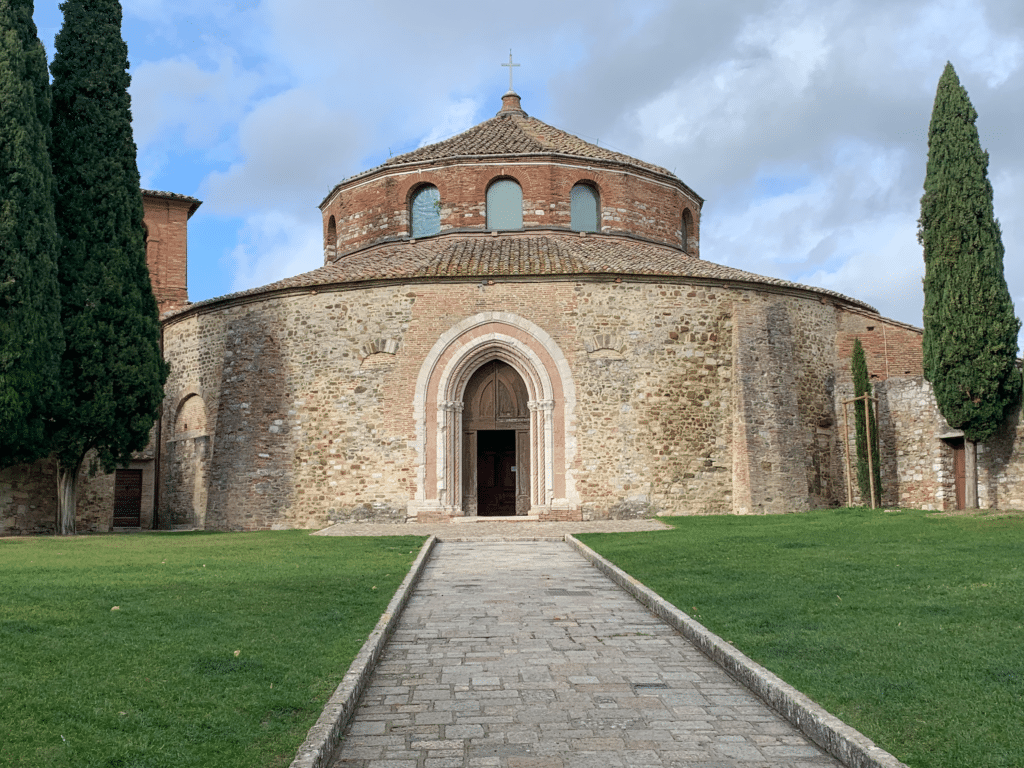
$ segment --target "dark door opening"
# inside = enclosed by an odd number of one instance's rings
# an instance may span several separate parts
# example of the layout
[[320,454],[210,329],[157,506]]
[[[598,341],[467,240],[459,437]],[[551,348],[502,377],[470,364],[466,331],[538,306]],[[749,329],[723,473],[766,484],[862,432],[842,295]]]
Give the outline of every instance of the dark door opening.
[[477,511],[478,516],[514,516],[516,512],[516,477],[518,469],[516,465],[516,434],[514,430],[478,430],[477,435],[477,474],[478,478]]

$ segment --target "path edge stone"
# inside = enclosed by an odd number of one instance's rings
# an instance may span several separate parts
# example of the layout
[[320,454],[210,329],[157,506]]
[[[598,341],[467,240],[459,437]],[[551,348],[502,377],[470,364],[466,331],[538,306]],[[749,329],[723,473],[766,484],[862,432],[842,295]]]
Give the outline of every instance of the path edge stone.
[[328,701],[316,723],[309,731],[305,740],[298,750],[289,768],[327,768],[340,742],[345,729],[351,719],[382,652],[393,633],[415,587],[438,540],[436,536],[430,536],[424,544],[408,573],[333,694]]
[[828,712],[812,700],[757,663],[637,580],[588,547],[570,534],[565,534],[565,541],[639,602],[679,632],[710,659],[793,725],[812,741],[849,768],[909,768],[861,733]]

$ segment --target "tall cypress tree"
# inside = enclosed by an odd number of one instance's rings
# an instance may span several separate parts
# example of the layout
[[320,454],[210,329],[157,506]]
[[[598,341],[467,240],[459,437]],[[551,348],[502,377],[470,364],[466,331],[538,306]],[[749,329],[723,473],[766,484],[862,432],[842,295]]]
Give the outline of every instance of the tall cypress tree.
[[[873,402],[869,399],[855,403],[855,420],[858,485],[862,499],[871,499],[871,476],[873,476],[875,494],[874,499],[875,506],[880,505],[882,489],[881,482],[878,429]],[[855,397],[873,394],[864,351],[859,338],[855,338],[851,364]],[[870,465],[868,458],[869,447],[868,432],[868,425],[870,425]]]
[[61,243],[59,274],[66,348],[61,367],[63,394],[56,422],[56,453],[58,460],[58,534],[75,533],[76,478],[88,452],[94,450],[99,464],[108,472],[146,445],[162,396],[168,369],[160,354],[158,313],[149,278],[145,254],[142,199],[131,125],[127,47],[121,37],[121,8],[118,0],[67,0],[61,6],[64,22],[56,40],[56,53],[51,68],[53,76],[53,167],[56,186],[56,214]]
[[50,90],[45,53],[32,18],[32,0],[0,0],[0,467],[33,460],[48,453],[45,429],[48,413],[54,399],[63,344],[60,322],[60,304],[57,279],[57,240],[52,199],[53,183],[49,153]]
[[993,434],[1021,402],[1021,377],[1015,366],[1020,321],[1016,318],[1003,273],[1003,248],[1000,229],[993,212],[993,191],[987,175],[988,155],[981,147],[975,123],[977,115],[951,64],[947,63],[938,85],[929,131],[929,149],[918,237],[923,246],[926,271],[923,348],[925,377],[932,383],[939,408],[951,427],[963,430],[967,444],[967,507],[977,507],[975,446]]

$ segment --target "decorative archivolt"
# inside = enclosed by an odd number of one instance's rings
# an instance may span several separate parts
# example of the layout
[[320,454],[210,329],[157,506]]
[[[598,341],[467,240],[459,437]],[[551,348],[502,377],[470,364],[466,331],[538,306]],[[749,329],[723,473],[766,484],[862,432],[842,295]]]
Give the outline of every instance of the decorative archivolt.
[[[569,499],[575,499],[575,489],[569,487],[565,469],[575,448],[566,419],[575,411],[575,390],[568,364],[552,338],[535,324],[511,313],[489,312],[467,318],[442,335],[425,360],[418,377],[414,404],[418,449],[421,455],[414,508],[442,510],[451,514],[462,514],[461,473],[464,398],[467,385],[475,372],[488,362],[499,360],[511,366],[523,380],[529,400],[531,508],[548,508],[570,503]],[[556,453],[560,478],[557,497],[554,466]]]

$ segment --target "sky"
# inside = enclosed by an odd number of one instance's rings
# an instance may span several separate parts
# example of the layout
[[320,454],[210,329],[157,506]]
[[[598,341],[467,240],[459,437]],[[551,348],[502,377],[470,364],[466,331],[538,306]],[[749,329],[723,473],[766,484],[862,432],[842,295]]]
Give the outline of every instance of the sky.
[[[402,152],[449,137],[493,116],[508,85],[508,51],[516,58],[515,87],[528,114],[589,141],[670,169],[706,200],[701,216],[701,258],[711,261],[864,299],[888,317],[921,326],[923,259],[916,232],[927,154],[927,131],[937,82],[947,61],[952,62],[979,115],[977,127],[990,159],[989,173],[1006,251],[1005,272],[1018,315],[1024,313],[1024,3],[1018,0],[868,0],[699,3],[658,0],[520,1],[513,3],[449,0],[445,3],[299,0],[123,0],[123,35],[129,47],[134,132],[143,187],[195,196],[204,201],[189,223],[189,296],[193,302],[261,285],[323,265],[319,203],[336,183]],[[62,19],[57,0],[35,0],[35,20],[50,59]]]

